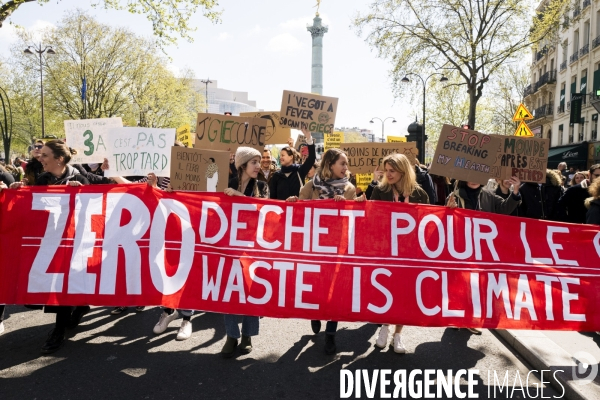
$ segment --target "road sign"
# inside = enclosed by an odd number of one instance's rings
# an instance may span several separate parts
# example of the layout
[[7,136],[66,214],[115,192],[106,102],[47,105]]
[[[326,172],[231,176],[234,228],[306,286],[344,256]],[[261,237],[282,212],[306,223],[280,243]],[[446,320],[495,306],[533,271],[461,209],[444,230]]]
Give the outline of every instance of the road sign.
[[514,136],[525,137],[534,137],[534,135],[524,121],[521,121],[519,125],[514,134]]
[[522,103],[521,103],[517,109],[512,119],[514,122],[528,120],[534,119],[532,115]]

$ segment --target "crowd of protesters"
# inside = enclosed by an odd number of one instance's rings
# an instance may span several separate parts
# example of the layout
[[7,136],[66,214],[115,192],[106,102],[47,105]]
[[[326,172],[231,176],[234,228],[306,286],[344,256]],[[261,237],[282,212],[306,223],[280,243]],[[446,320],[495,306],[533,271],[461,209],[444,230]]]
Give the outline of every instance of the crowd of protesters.
[[[430,175],[426,166],[412,163],[403,154],[393,154],[384,158],[382,164],[373,171],[373,180],[364,193],[353,185],[346,154],[340,149],[328,149],[318,162],[311,132],[303,130],[306,141],[304,156],[291,143],[279,151],[279,166],[267,148],[262,153],[253,148],[240,147],[231,155],[229,184],[224,193],[231,196],[245,196],[294,202],[304,200],[333,199],[337,201],[382,201],[438,205],[522,217],[574,223],[600,224],[600,164],[595,164],[587,171],[577,171],[561,162],[557,170],[547,170],[545,183],[523,183],[516,177],[506,180],[490,180],[489,185],[451,180],[445,177]],[[145,183],[158,189],[172,191],[168,177],[157,177],[151,173],[144,177],[103,177],[104,171],[111,168],[106,159],[103,164],[72,165],[68,163],[76,151],[60,140],[38,141],[32,145],[29,161],[18,157],[9,165],[0,165],[0,189],[17,189],[23,186],[118,184]],[[237,350],[245,354],[253,350],[251,337],[259,334],[260,317],[228,314],[223,316],[227,337],[221,353],[225,357],[232,357]],[[26,306],[56,314],[55,324],[41,350],[46,354],[57,350],[65,343],[65,330],[76,328],[90,308],[89,306]],[[187,340],[191,335],[193,310],[176,310],[163,307],[159,320],[152,332],[162,334],[171,322],[182,316],[182,322],[176,340]],[[337,352],[335,337],[338,322],[326,321],[324,353],[331,355]],[[396,325],[390,345],[396,353],[406,353],[401,335],[403,326]],[[376,341],[376,346],[383,348],[389,344],[390,325],[382,325]],[[321,331],[322,321],[311,321],[311,329],[316,334]],[[3,331],[4,306],[0,306],[0,335]],[[125,311],[127,307],[116,307],[110,313],[116,315]],[[468,328],[472,333],[481,334],[480,329]],[[137,312],[144,311],[144,306],[136,307]]]

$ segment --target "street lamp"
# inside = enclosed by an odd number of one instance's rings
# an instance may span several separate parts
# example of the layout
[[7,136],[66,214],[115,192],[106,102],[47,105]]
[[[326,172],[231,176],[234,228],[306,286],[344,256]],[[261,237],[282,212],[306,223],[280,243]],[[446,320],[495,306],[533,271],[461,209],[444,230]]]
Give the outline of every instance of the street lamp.
[[40,43],[39,47],[32,46],[28,46],[24,51],[25,54],[32,55],[36,52],[39,56],[40,72],[40,81],[41,103],[41,120],[42,138],[45,138],[45,130],[44,107],[44,102],[43,79],[43,69],[42,54],[45,53],[52,55],[56,54],[52,47],[53,46],[46,46],[43,50]]
[[213,83],[213,82],[208,79],[206,80],[200,80],[202,81],[200,82],[205,84],[205,93],[206,109],[206,113],[208,113],[208,84]]
[[425,163],[425,121],[426,99],[426,84],[429,78],[435,75],[442,75],[439,82],[445,82],[449,80],[441,73],[433,73],[424,80],[420,75],[413,73],[408,73],[402,78],[401,83],[410,83],[408,76],[410,75],[418,77],[421,81],[423,85],[423,115],[421,135],[421,145],[419,151],[419,156],[421,157],[421,161]]
[[384,124],[388,119],[392,119],[393,120],[392,123],[396,123],[397,122],[394,117],[388,117],[383,120],[377,117],[373,117],[370,121],[370,123],[374,123],[374,121],[372,120],[376,119],[380,121],[382,125],[382,136],[381,141],[382,143],[385,142],[384,135]]

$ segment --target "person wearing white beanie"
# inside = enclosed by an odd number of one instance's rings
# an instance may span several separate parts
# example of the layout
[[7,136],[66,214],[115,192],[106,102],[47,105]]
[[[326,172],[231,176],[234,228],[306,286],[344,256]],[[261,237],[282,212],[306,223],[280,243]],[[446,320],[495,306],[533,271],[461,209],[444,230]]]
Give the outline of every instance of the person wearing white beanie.
[[[268,187],[265,182],[256,179],[260,170],[261,154],[257,149],[246,147],[239,147],[236,152],[235,157],[235,166],[238,174],[229,181],[229,187],[223,192],[230,196],[244,196],[265,198],[269,198]],[[233,356],[238,347],[241,353],[246,354],[251,352],[253,348],[252,346],[251,337],[258,335],[259,329],[259,317],[253,316],[225,314],[224,319],[227,337],[226,341],[221,351],[222,356],[228,358]],[[238,346],[238,340],[240,336],[239,322],[240,316],[242,320],[241,341]]]

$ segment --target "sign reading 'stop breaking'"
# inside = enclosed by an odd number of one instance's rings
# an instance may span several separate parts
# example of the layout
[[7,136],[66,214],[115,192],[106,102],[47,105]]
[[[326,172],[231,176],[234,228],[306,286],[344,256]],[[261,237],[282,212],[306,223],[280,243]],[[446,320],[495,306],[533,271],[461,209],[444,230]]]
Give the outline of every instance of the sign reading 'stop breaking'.
[[281,119],[281,124],[289,128],[298,129],[307,128],[309,131],[319,133],[332,133],[334,129],[334,124],[337,110],[338,102],[337,98],[321,96],[315,94],[286,91],[283,94],[281,109],[280,113]]
[[501,139],[497,136],[483,134],[475,131],[444,124],[442,129],[434,157],[429,171],[431,174],[443,176],[469,182],[476,182],[485,185],[491,177],[492,169],[496,161],[496,157],[500,144]]

